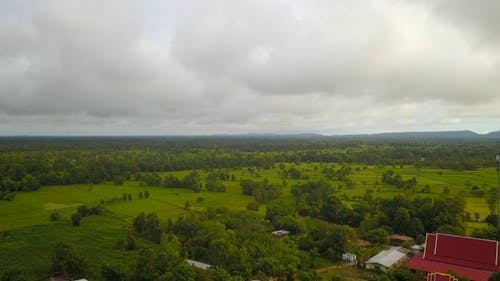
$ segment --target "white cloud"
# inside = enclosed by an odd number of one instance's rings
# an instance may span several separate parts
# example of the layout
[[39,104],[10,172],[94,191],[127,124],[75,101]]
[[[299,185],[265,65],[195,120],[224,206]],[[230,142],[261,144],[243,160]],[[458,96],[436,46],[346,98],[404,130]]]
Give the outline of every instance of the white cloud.
[[0,134],[173,134],[271,132],[302,132],[347,133],[408,130],[472,129],[480,131],[497,130],[499,122],[500,55],[497,19],[491,11],[496,2],[469,3],[465,8],[460,1],[415,2],[411,1],[279,1],[180,0],[139,2],[131,1],[83,1],[52,0],[48,1],[4,1],[0,5]]

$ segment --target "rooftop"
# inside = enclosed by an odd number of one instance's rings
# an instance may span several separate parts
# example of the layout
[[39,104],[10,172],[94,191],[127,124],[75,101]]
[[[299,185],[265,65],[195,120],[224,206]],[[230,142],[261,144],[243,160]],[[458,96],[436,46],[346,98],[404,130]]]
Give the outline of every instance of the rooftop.
[[213,267],[212,265],[208,264],[193,260],[189,259],[185,259],[186,263],[197,268],[205,270],[209,269]]
[[412,269],[422,270],[428,272],[438,272],[445,273],[451,270],[458,274],[461,277],[467,277],[472,280],[479,281],[486,281],[493,271],[500,271],[499,254],[500,246],[498,242],[493,240],[488,240],[440,233],[434,234],[428,233],[426,237],[426,241],[424,253],[419,253],[408,262],[408,267]]
[[401,247],[391,247],[390,249],[382,251],[368,260],[364,263],[376,263],[382,265],[386,267],[391,267],[402,259],[406,257],[406,253],[403,252]]

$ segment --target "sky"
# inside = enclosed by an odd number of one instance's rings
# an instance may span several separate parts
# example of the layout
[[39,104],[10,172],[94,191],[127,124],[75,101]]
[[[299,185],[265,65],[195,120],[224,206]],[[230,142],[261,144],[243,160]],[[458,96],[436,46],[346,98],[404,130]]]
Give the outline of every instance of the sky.
[[500,130],[500,0],[376,0],[155,0],[0,0],[0,135],[203,135],[207,134],[292,133],[349,134],[406,131],[470,130],[481,133]]

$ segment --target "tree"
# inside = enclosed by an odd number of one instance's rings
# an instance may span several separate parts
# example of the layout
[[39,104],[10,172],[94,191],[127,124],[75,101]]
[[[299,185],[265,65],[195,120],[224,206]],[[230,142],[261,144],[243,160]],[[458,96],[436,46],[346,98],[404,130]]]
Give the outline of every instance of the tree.
[[381,228],[377,228],[366,232],[363,236],[363,238],[373,243],[378,244],[386,244],[388,241],[389,234],[385,229]]
[[116,185],[123,185],[124,183],[124,178],[121,176],[117,175],[113,177],[113,184]]
[[118,266],[103,265],[101,268],[101,273],[103,277],[106,281],[123,281],[127,280],[125,272],[120,268],[116,267]]
[[488,206],[490,210],[490,213],[494,214],[498,213],[496,211],[498,199],[498,192],[496,188],[492,188],[488,191],[487,196],[487,200]]
[[489,214],[485,219],[484,221],[490,225],[496,227],[498,223],[498,215],[494,214]]
[[142,249],[139,253],[137,259],[137,264],[135,273],[134,280],[141,281],[152,281],[156,279],[159,275],[155,265],[155,255],[151,249]]
[[60,219],[60,214],[54,211],[51,215],[51,221],[59,221]]
[[177,281],[195,281],[195,276],[196,276],[192,268],[186,264],[181,262],[176,264],[168,271],[159,278],[160,281],[176,280]]
[[142,233],[145,231],[146,219],[144,212],[142,212],[135,218],[133,223],[134,229],[136,233]]
[[3,273],[0,277],[0,281],[30,281],[35,279],[28,273],[22,269],[18,268],[13,268],[5,271]]
[[128,231],[127,238],[127,250],[132,250],[136,249],[136,240],[134,236],[129,232]]
[[79,226],[80,224],[81,218],[82,220],[82,215],[78,212],[76,213],[74,213],[71,217],[72,225],[75,226]]
[[403,234],[407,234],[410,226],[411,220],[411,216],[409,210],[405,208],[398,208],[394,219],[393,227],[395,232],[398,233]]
[[31,191],[37,190],[40,188],[40,184],[37,178],[34,177],[30,174],[28,174],[23,177],[21,185],[22,185],[24,190]]
[[260,204],[256,201],[252,201],[247,204],[247,210],[252,211],[258,211],[258,210],[260,206]]
[[62,243],[58,243],[54,250],[54,256],[52,260],[51,273],[55,275],[68,275],[73,278],[83,278],[88,272],[89,266],[86,260],[77,253],[73,247],[67,244]]

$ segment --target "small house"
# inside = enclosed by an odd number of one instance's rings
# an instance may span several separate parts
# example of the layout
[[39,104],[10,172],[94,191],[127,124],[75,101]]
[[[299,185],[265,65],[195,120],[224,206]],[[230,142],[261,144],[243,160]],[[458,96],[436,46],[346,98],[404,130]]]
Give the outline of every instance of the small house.
[[407,256],[408,250],[404,248],[400,247],[391,247],[390,249],[382,251],[365,262],[365,268],[368,269],[373,270],[386,271],[395,267],[403,263],[407,260]]
[[412,242],[413,240],[413,238],[408,236],[395,234],[390,236],[389,237],[389,244],[395,246],[399,246],[406,242]]
[[278,237],[282,237],[288,235],[290,232],[286,230],[275,230],[277,231],[273,231],[272,234],[273,236]]
[[185,259],[185,262],[191,266],[192,266],[199,269],[205,270],[209,269],[213,267],[213,265],[208,264],[193,260],[189,259]]

